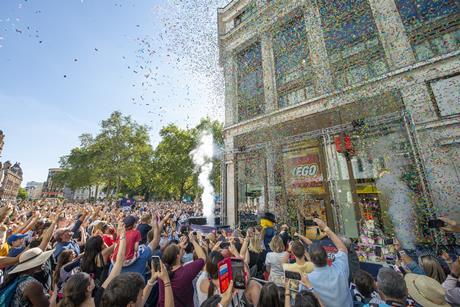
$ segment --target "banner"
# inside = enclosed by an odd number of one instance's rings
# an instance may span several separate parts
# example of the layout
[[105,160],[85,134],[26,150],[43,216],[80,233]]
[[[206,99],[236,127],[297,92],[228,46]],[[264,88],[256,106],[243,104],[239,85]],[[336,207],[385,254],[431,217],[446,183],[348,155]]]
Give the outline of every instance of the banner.
[[284,154],[284,161],[286,185],[288,192],[293,194],[304,193],[320,194],[324,193],[323,182],[323,176],[321,169],[319,151],[319,147],[299,147],[298,144],[295,148],[287,150]]

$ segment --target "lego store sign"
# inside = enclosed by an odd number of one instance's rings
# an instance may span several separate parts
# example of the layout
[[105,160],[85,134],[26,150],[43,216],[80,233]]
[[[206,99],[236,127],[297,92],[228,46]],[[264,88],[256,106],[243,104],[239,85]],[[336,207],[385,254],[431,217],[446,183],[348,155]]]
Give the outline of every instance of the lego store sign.
[[322,189],[323,183],[323,176],[321,172],[319,152],[317,147],[312,148],[301,148],[294,150],[285,153],[284,160],[285,171],[287,188],[292,192],[307,192],[320,193],[318,187]]

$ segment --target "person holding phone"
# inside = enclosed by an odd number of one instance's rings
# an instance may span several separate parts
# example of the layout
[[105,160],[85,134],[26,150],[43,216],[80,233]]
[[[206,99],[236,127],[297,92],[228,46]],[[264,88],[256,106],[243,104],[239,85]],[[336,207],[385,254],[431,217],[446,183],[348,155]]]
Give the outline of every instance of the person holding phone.
[[337,306],[352,307],[353,303],[349,287],[348,279],[349,275],[348,258],[348,252],[346,246],[338,236],[327,226],[325,222],[315,217],[314,221],[318,226],[331,240],[338,250],[333,263],[329,267],[327,253],[324,247],[318,244],[313,244],[310,248],[310,258],[314,265],[314,271],[308,274],[308,279],[313,287],[309,289],[302,285],[300,286],[299,291],[305,290],[314,291],[318,294],[322,301],[327,306]]
[[[187,241],[185,236],[178,245],[172,244],[165,248],[162,259],[168,271],[170,278],[170,282],[174,295],[174,304],[176,307],[185,306],[189,306],[190,302],[193,302],[193,298],[194,290],[192,282],[204,266],[206,259],[206,255],[204,251],[197,241],[195,236],[191,232],[189,235],[189,242],[192,244],[198,259],[189,263],[184,266],[181,261]],[[160,279],[159,284],[160,292],[158,306],[161,307],[165,306],[165,294],[164,283]]]
[[[290,241],[288,252],[292,253],[295,257],[295,263],[289,264],[287,263],[283,264],[283,269],[287,272],[293,272],[300,273],[302,275],[308,274],[314,270],[314,264],[306,259],[307,254],[303,245],[300,241]],[[290,284],[290,288],[297,292],[299,285],[299,279],[295,280],[291,280]],[[286,272],[284,277],[290,278],[286,276]]]
[[209,255],[206,263],[205,270],[200,275],[198,279],[196,288],[199,306],[201,306],[204,301],[209,298],[216,294],[220,294],[219,288],[218,269],[218,263],[224,259],[221,253],[217,251],[212,251]]

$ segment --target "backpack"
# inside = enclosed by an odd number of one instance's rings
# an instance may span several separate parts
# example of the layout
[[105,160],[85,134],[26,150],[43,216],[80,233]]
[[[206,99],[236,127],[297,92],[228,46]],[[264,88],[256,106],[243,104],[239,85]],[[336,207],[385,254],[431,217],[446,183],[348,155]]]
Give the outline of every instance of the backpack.
[[14,296],[16,292],[17,286],[23,281],[32,277],[28,276],[20,276],[12,281],[10,284],[1,290],[0,291],[0,306],[10,306],[11,303]]

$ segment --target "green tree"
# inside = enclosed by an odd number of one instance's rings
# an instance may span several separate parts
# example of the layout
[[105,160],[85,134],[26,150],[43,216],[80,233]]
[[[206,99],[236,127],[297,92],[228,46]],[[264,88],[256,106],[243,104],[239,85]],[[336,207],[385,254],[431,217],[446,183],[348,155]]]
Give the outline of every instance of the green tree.
[[20,200],[24,200],[28,198],[28,194],[26,190],[24,189],[26,188],[20,187],[19,186],[18,195],[17,193],[17,198],[22,199]]
[[185,194],[194,195],[196,192],[196,179],[193,178],[194,174],[194,168],[190,153],[196,145],[196,140],[191,130],[181,129],[173,124],[161,128],[160,135],[162,139],[154,151],[153,166],[154,173],[152,179],[154,183],[156,198],[164,198],[181,199]]

